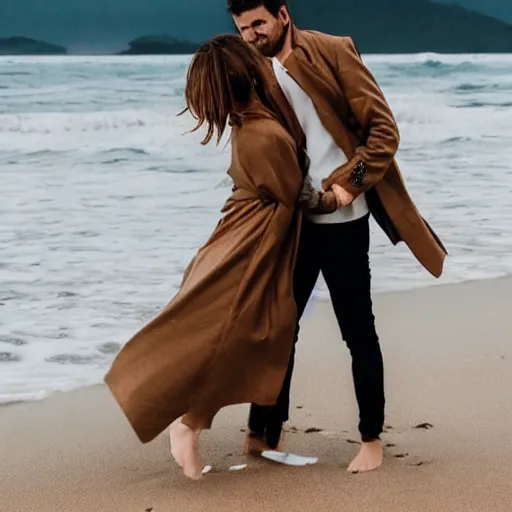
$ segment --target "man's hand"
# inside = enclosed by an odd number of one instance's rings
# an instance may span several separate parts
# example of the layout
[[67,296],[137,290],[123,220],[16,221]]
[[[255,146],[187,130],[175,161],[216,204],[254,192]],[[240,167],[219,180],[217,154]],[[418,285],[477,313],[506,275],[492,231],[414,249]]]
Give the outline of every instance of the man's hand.
[[332,190],[335,196],[338,203],[339,207],[345,207],[350,205],[354,201],[355,197],[353,194],[347,191],[343,188],[336,184],[332,184]]

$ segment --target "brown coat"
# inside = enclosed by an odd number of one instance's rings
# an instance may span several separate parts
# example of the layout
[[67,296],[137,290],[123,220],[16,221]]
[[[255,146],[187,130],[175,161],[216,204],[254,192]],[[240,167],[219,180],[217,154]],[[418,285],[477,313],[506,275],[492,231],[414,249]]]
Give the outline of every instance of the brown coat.
[[268,116],[246,120],[241,127],[233,130],[231,167],[228,171],[234,182],[234,192],[223,208],[223,216],[210,238],[198,252],[186,272],[179,292],[165,309],[127,343],[116,358],[105,380],[141,442],[150,442],[174,420],[185,413],[184,422],[193,428],[208,428],[219,409],[228,405],[242,403],[275,404],[288,364],[296,326],[296,308],[293,298],[292,277],[301,219],[295,205],[302,185],[302,172],[297,160],[296,143],[280,123]]
[[288,72],[311,98],[323,124],[346,155],[349,161],[326,178],[323,186],[326,190],[336,182],[355,195],[365,193],[370,210],[376,220],[394,244],[404,241],[422,265],[434,276],[439,277],[442,273],[444,260],[447,253],[439,239],[421,215],[409,195],[395,159],[399,143],[399,133],[395,120],[382,92],[361,58],[351,38],[334,36],[312,31],[304,31],[293,28],[293,52],[285,63]]

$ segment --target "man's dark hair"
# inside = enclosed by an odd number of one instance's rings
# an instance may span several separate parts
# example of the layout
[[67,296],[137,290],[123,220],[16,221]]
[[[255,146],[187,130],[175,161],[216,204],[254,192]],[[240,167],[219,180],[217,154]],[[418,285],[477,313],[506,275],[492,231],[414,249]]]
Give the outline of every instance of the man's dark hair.
[[255,9],[262,6],[266,8],[274,17],[277,17],[279,11],[283,6],[287,8],[287,0],[228,0],[227,4],[227,8],[228,12],[236,16],[238,16],[247,11]]

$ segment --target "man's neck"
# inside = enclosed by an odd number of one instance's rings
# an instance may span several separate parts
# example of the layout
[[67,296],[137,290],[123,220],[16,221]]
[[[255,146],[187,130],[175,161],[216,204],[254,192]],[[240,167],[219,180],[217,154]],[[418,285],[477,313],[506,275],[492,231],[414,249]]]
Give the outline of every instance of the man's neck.
[[294,26],[290,25],[283,47],[279,53],[274,56],[283,66],[288,57],[290,56],[293,51],[292,38],[293,27]]

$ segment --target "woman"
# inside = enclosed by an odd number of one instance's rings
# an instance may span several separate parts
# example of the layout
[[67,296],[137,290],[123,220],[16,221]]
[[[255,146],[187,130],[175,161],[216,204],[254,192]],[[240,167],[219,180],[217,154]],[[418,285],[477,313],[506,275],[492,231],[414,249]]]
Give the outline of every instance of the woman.
[[[152,440],[170,425],[171,452],[187,477],[199,479],[203,468],[198,455],[199,432],[209,428],[216,413],[224,406],[241,403],[274,404],[284,379],[292,347],[296,322],[296,309],[293,297],[292,276],[301,219],[298,203],[306,173],[302,134],[286,114],[286,104],[274,89],[267,61],[235,35],[224,35],[210,40],[198,50],[189,68],[185,93],[187,109],[197,121],[196,130],[206,125],[205,145],[216,135],[219,142],[229,123],[231,127],[232,161],[228,172],[234,183],[233,192],[222,210],[223,216],[210,238],[198,252],[186,272],[179,292],[159,315],[131,339],[118,355],[105,379],[140,440],[145,443]],[[311,201],[312,195],[306,192],[305,197]],[[316,204],[319,194],[313,194]]]

